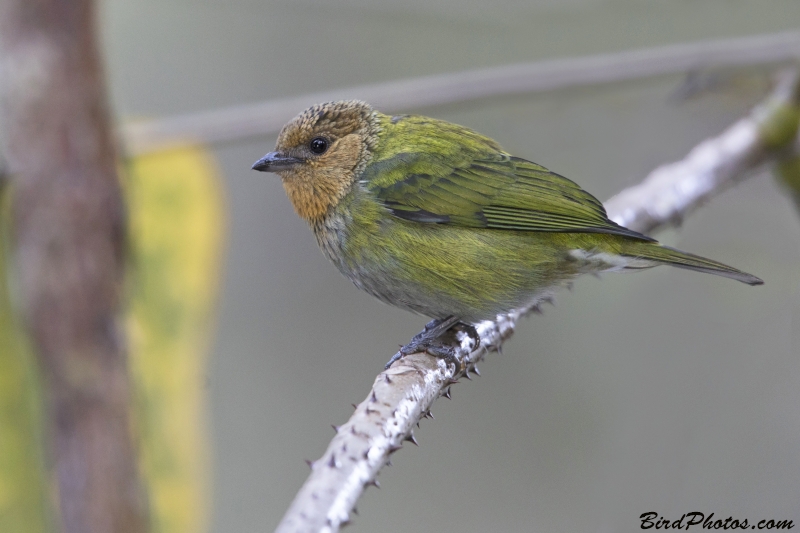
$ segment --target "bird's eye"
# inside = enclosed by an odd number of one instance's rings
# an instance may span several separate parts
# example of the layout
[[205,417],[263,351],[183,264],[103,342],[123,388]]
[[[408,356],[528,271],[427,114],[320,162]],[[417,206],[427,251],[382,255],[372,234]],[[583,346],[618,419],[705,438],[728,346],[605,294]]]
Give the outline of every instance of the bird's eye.
[[320,137],[316,137],[309,142],[309,149],[315,154],[320,155],[324,153],[328,149],[329,145],[328,141],[324,138]]

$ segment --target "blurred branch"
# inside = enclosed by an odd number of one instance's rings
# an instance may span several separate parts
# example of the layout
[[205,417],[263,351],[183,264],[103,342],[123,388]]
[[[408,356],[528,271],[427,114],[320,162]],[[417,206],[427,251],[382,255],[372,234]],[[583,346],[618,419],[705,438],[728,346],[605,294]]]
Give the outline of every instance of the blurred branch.
[[133,155],[160,150],[169,145],[189,140],[206,144],[232,141],[255,136],[274,135],[299,110],[320,102],[357,98],[370,102],[376,108],[388,113],[412,110],[438,105],[465,102],[487,97],[547,91],[685,72],[701,68],[744,66],[792,61],[800,57],[800,31],[713,41],[706,41],[584,57],[552,60],[487,68],[360,86],[154,120],[124,124],[121,134],[128,155]]
[[780,75],[774,92],[748,116],[735,123],[719,136],[704,141],[695,147],[683,160],[656,168],[641,184],[624,190],[605,203],[609,216],[617,223],[643,233],[648,233],[665,224],[675,224],[711,197],[746,175],[747,171],[759,166],[791,146],[797,134],[800,91],[797,71],[786,71]]
[[23,323],[30,335],[45,382],[48,408],[46,434],[50,437],[59,501],[57,505],[61,530],[66,533],[139,533],[148,530],[146,506],[138,478],[129,414],[129,390],[124,343],[118,322],[123,262],[124,211],[120,191],[103,74],[94,30],[95,14],[92,0],[0,0],[0,60],[2,64],[3,125],[6,130],[6,156],[12,184],[13,281]]
[[[432,403],[441,395],[449,396],[450,386],[456,382],[453,367],[427,354],[413,354],[398,361],[392,367],[378,375],[368,396],[356,409],[349,421],[340,427],[321,459],[311,463],[312,473],[297,495],[278,528],[277,532],[318,531],[334,532],[348,522],[358,499],[369,484],[377,484],[376,477],[393,452],[399,449],[406,439],[414,442],[413,427],[429,414]],[[779,157],[798,135],[797,115],[800,108],[800,84],[797,71],[783,76],[773,94],[752,112],[719,135],[700,144],[682,161],[656,169],[641,184],[621,192],[606,204],[611,218],[637,231],[649,232],[672,223],[694,210],[697,206],[771,158]],[[467,338],[459,345],[462,368],[476,372],[475,364],[489,351],[499,350],[503,342],[512,335],[518,318],[537,308],[510,313],[476,325],[482,341],[478,349],[472,349]]]

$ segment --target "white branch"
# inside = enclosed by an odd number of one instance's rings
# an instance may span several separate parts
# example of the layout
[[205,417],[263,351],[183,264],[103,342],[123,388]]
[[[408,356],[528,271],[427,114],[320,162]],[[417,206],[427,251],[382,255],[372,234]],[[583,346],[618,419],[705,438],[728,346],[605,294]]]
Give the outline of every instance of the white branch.
[[163,149],[171,144],[189,141],[204,143],[228,142],[244,138],[277,134],[282,126],[299,110],[320,102],[359,98],[388,113],[414,110],[437,105],[463,102],[494,96],[540,92],[668,74],[680,73],[703,68],[743,66],[791,61],[800,58],[800,31],[739,38],[671,45],[623,52],[509,65],[366,85],[154,120],[128,123],[122,129],[122,140],[129,156]]
[[[277,531],[282,533],[338,531],[340,526],[347,523],[357,501],[366,486],[372,484],[377,486],[376,475],[387,462],[391,454],[400,449],[404,441],[414,442],[413,426],[429,413],[431,405],[441,395],[449,395],[449,385],[455,383],[452,364],[448,369],[444,361],[425,354],[413,354],[403,358],[377,377],[367,398],[358,406],[348,422],[337,428],[337,434],[320,460],[311,463],[312,473],[287,512]],[[519,314],[501,317],[495,322],[486,321],[478,326],[482,347],[476,350],[466,350],[462,360],[471,367],[491,349],[496,349],[511,335]]]
[[705,140],[692,149],[683,160],[659,167],[652,171],[641,184],[623,190],[605,203],[610,218],[619,224],[643,233],[649,233],[661,225],[678,223],[706,200],[731,185],[776,154],[779,149],[789,147],[797,134],[797,119],[785,112],[800,101],[800,86],[795,72],[785,72],[779,78],[777,86],[770,97],[752,111],[750,115],[736,122],[719,136]]
[[[349,421],[340,427],[322,458],[312,464],[312,473],[297,495],[278,528],[277,532],[321,531],[334,532],[350,520],[350,514],[366,486],[377,483],[376,476],[394,451],[400,448],[404,440],[413,440],[413,428],[429,411],[434,401],[441,395],[449,395],[449,387],[455,382],[454,369],[442,360],[423,354],[413,354],[400,360],[377,377],[367,398],[358,406]],[[697,206],[792,143],[797,133],[797,108],[800,104],[800,85],[797,74],[785,75],[770,98],[750,114],[716,137],[705,141],[692,150],[684,160],[656,169],[639,185],[623,191],[608,202],[608,212],[612,219],[638,231],[648,232],[681,218]],[[517,320],[525,311],[503,315],[477,325],[481,340],[480,348],[474,350],[468,337],[461,343],[462,368],[473,369],[488,351],[497,350],[513,333]]]

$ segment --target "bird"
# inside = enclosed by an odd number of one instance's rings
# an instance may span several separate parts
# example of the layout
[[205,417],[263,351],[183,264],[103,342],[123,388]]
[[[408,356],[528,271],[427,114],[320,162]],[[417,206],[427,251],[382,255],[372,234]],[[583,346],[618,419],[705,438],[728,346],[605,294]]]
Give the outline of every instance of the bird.
[[421,115],[388,115],[357,99],[314,104],[284,125],[273,150],[254,163],[253,170],[277,173],[296,213],[309,224],[322,251],[338,269],[358,287],[386,303],[432,318],[422,331],[394,355],[385,368],[404,355],[424,351],[458,365],[453,348],[440,341],[443,334],[459,327],[478,342],[475,324],[513,310],[531,309],[582,274],[610,271],[633,271],[664,265],[724,276],[753,286],[764,283],[759,278],[716,261],[674,249],[610,220],[602,203],[572,181],[534,162],[509,154],[496,141],[463,126]]

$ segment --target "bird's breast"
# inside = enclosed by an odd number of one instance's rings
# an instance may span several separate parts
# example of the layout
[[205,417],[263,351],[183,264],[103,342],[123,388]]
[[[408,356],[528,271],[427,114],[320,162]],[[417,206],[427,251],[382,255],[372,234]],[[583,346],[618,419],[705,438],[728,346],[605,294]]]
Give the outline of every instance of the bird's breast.
[[454,315],[473,321],[489,318],[500,312],[528,305],[561,281],[552,277],[559,261],[551,248],[535,236],[434,224],[421,224],[393,217],[380,203],[368,197],[362,198],[347,198],[314,229],[319,246],[336,267],[357,286],[384,302],[431,317]]

